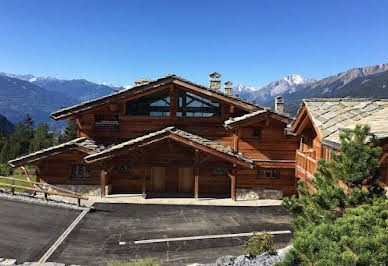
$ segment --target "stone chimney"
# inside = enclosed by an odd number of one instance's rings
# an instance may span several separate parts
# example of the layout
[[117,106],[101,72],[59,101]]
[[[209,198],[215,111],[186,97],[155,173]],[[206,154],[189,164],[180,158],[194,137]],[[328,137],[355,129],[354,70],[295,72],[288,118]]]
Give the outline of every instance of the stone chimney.
[[228,81],[224,83],[224,90],[225,94],[230,95],[231,97],[232,93],[232,89],[233,83],[230,81]]
[[135,80],[134,82],[134,86],[138,86],[142,85],[147,84],[151,81],[150,80],[146,78],[142,78],[142,79]]
[[209,85],[210,89],[216,90],[219,91],[221,90],[221,74],[215,72],[209,75]]
[[283,113],[284,109],[284,98],[281,96],[277,96],[275,99],[275,111],[278,112]]

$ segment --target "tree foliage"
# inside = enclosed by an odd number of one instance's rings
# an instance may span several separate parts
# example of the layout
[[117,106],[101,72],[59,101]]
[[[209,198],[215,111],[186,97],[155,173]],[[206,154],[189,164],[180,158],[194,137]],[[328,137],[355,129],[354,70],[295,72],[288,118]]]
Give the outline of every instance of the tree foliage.
[[8,136],[0,129],[0,175],[7,175],[12,174],[12,169],[7,166],[8,161],[20,156],[56,145],[62,143],[69,141],[77,137],[77,126],[75,121],[69,121],[63,132],[57,132],[55,128],[50,128],[47,123],[39,123],[35,128],[35,124],[31,116],[27,114],[25,119],[21,122],[17,123],[14,128],[14,132]]
[[[383,251],[381,246],[375,245],[370,247],[375,248],[372,252],[367,249],[355,244],[365,240],[374,232],[380,234],[375,237],[381,239],[386,239],[388,233],[386,229],[387,223],[377,221],[377,224],[364,224],[370,216],[359,217],[365,214],[370,215],[376,211],[387,207],[386,199],[381,188],[376,184],[376,180],[379,176],[378,159],[382,149],[377,146],[377,139],[371,136],[369,126],[358,126],[353,130],[347,130],[340,135],[341,143],[339,154],[332,153],[330,162],[320,160],[312,183],[317,191],[312,195],[306,183],[302,181],[298,181],[298,198],[294,197],[283,199],[283,206],[296,217],[292,220],[292,225],[295,231],[293,243],[294,247],[286,256],[285,265],[311,264],[324,265],[347,265],[351,261],[358,265],[371,265],[363,262],[373,258],[369,255],[374,253],[373,257],[379,260],[381,256],[376,255]],[[378,206],[373,205],[374,201],[383,202]],[[357,229],[364,230],[361,234],[357,234]],[[374,239],[368,239],[366,243],[370,243]],[[373,264],[373,260],[368,261]]]
[[251,253],[257,255],[259,255],[265,252],[269,252],[271,254],[276,254],[276,249],[275,251],[274,246],[273,235],[272,235],[268,233],[254,233],[253,235],[249,237],[248,241],[244,244],[242,248],[244,253]]

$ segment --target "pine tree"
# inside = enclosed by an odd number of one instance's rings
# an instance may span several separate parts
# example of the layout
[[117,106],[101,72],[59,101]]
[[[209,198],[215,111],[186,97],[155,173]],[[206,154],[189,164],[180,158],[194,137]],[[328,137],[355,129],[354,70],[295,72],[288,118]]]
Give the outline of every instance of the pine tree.
[[[379,175],[378,166],[378,159],[381,152],[381,148],[377,146],[377,139],[370,134],[370,128],[367,126],[362,126],[358,125],[354,130],[347,130],[340,135],[341,144],[340,149],[340,154],[331,153],[332,160],[328,162],[321,160],[320,161],[312,183],[317,191],[311,194],[305,182],[301,181],[298,182],[298,188],[299,198],[294,197],[283,199],[283,206],[292,213],[295,217],[292,221],[292,226],[295,231],[293,243],[294,247],[287,255],[284,264],[287,265],[310,264],[314,265],[318,262],[323,263],[322,258],[313,255],[319,252],[320,248],[324,249],[327,244],[338,245],[333,239],[329,239],[331,236],[327,228],[334,224],[350,210],[364,204],[369,204],[378,198],[386,200],[382,190],[375,182]],[[312,235],[320,233],[315,230],[326,230],[327,238],[325,241],[309,237]],[[321,253],[328,257],[334,254]],[[338,235],[337,239],[341,239],[341,235]],[[346,244],[342,247],[346,250]],[[327,262],[329,266],[330,258]]]
[[49,132],[49,127],[47,123],[39,123],[37,127],[34,132],[34,136],[30,143],[29,150],[29,152],[32,152],[40,150],[52,146],[53,142],[52,135],[53,134]]
[[64,128],[64,132],[59,136],[58,137],[58,143],[64,143],[72,140],[78,137],[77,136],[78,127],[75,120],[69,120],[65,129]]

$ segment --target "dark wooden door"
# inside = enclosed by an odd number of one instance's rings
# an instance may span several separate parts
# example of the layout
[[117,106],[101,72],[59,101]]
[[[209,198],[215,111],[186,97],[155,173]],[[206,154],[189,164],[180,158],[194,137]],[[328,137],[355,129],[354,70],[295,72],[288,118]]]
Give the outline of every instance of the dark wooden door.
[[175,193],[179,192],[178,191],[179,177],[179,169],[177,168],[166,168],[166,192]]
[[166,174],[165,176],[166,169],[162,167],[153,167],[152,170],[152,192],[165,192],[166,184]]

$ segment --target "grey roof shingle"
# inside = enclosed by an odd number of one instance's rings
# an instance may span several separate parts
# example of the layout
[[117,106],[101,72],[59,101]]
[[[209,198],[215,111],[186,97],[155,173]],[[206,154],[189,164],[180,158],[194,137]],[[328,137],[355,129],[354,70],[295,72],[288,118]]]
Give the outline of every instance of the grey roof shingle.
[[165,134],[173,134],[180,137],[184,138],[198,144],[202,145],[240,160],[248,164],[252,167],[254,167],[254,164],[252,160],[241,153],[237,153],[233,151],[233,149],[228,146],[223,145],[219,143],[202,137],[182,130],[176,128],[172,126],[158,131],[153,132],[149,134],[115,145],[108,148],[102,151],[85,157],[85,161],[91,161],[99,157],[111,154],[122,149],[151,138],[157,136]]
[[371,128],[371,133],[375,135],[379,138],[388,138],[388,99],[353,98],[320,98],[318,99],[304,99],[302,105],[305,105],[308,110],[310,115],[320,134],[324,140],[334,143],[340,143],[339,134],[345,129],[352,129],[358,124],[368,124]]
[[99,145],[94,141],[85,137],[77,138],[68,142],[51,147],[34,152],[27,155],[21,156],[8,162],[12,166],[16,166],[30,163],[50,155],[56,154],[59,152],[73,148],[78,147],[84,148],[91,152],[99,152],[105,148],[103,145]]
[[235,100],[235,101],[250,105],[255,108],[265,109],[264,107],[252,102],[233,95],[229,95],[217,90],[211,89],[207,87],[190,81],[175,75],[171,74],[166,76],[149,82],[150,83],[142,84],[126,89],[118,91],[109,95],[98,98],[75,105],[70,107],[66,107],[59,110],[55,112],[51,113],[51,117],[55,119],[59,119],[66,116],[88,110],[98,105],[107,103],[111,102],[111,98],[120,99],[142,92],[170,83],[174,80],[178,80],[209,91],[222,96]]
[[232,117],[225,121],[224,122],[224,126],[226,127],[229,125],[252,118],[256,116],[259,116],[266,113],[271,113],[279,115],[289,120],[288,124],[289,123],[294,119],[292,116],[286,113],[282,113],[280,112],[274,111],[270,108],[264,108],[264,109],[252,112],[239,117]]

